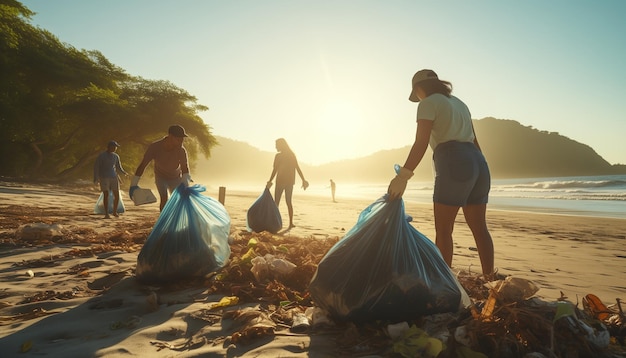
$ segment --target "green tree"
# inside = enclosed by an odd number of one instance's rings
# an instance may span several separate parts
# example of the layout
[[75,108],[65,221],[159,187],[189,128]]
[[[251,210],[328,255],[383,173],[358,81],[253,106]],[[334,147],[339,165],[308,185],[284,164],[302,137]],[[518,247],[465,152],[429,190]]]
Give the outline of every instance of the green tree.
[[78,50],[62,42],[48,31],[32,26],[29,21],[33,13],[17,1],[0,0],[0,73],[3,79],[0,83],[0,155],[11,160],[0,169],[0,175],[36,179],[41,178],[62,180],[90,176],[93,161],[108,140],[115,139],[124,143],[123,160],[131,166],[138,163],[146,145],[163,134],[169,125],[176,123],[183,125],[194,138],[187,143],[192,160],[200,152],[208,158],[216,140],[197,113],[209,109],[199,104],[194,96],[166,81],[153,81],[131,76],[108,60],[104,55],[97,51]]

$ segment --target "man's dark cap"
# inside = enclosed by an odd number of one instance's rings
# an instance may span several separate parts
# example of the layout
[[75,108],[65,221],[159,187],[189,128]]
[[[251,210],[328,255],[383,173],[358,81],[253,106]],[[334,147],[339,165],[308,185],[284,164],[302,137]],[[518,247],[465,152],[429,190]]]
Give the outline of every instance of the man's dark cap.
[[188,137],[188,136],[185,131],[185,130],[182,126],[178,125],[173,125],[169,127],[168,133],[173,136],[178,137]]

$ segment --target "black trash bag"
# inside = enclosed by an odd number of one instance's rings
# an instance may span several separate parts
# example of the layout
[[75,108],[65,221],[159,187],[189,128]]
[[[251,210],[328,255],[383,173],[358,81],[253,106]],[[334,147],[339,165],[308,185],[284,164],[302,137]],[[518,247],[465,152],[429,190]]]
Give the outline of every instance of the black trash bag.
[[231,220],[224,206],[218,201],[201,193],[207,189],[200,185],[187,186],[182,184],[175,189],[167,202],[139,254],[137,261],[136,276],[139,281],[146,283],[169,283],[187,279],[201,277],[226,265],[230,255],[229,238]]
[[455,312],[460,308],[462,288],[445,262],[435,244],[413,227],[409,222],[411,218],[405,215],[404,204],[402,198],[388,203],[385,195],[362,211],[355,226],[339,241],[333,246],[321,260],[309,285],[309,290],[315,305],[326,310],[336,319],[342,321],[364,322],[378,320],[397,322],[404,321],[435,313]]
[[274,234],[278,232],[282,227],[282,220],[280,212],[268,188],[266,188],[263,192],[250,207],[247,212],[247,229],[251,232],[258,232],[267,231]]

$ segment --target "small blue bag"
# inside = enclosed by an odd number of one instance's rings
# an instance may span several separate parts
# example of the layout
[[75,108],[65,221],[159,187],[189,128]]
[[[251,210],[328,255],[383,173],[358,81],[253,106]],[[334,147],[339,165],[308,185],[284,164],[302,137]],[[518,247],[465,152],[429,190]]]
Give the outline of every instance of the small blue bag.
[[[94,210],[94,214],[105,214],[104,203],[104,193],[101,193],[95,205]],[[125,207],[122,196],[124,196],[120,190],[119,195],[119,200],[117,209],[117,213],[125,213]],[[108,210],[109,214],[113,213],[114,199],[113,191],[109,189]]]
[[267,231],[274,234],[278,232],[282,227],[282,220],[280,212],[268,188],[266,188],[263,192],[251,206],[247,212],[247,230],[253,232],[258,232]]
[[310,283],[309,290],[315,305],[328,311],[334,318],[344,321],[364,322],[377,320],[404,321],[435,313],[455,312],[460,308],[461,288],[452,272],[444,261],[434,243],[414,228],[409,222],[411,218],[405,214],[403,199],[387,202],[384,195],[360,213],[357,223],[346,235],[331,248],[318,264],[317,270]]
[[228,242],[231,220],[224,206],[218,201],[202,194],[207,188],[198,184],[188,187],[182,183],[174,191],[164,207],[152,230],[140,252],[137,261],[136,276],[139,281],[150,283],[165,283],[197,277],[201,277],[226,265],[230,255],[230,248]]

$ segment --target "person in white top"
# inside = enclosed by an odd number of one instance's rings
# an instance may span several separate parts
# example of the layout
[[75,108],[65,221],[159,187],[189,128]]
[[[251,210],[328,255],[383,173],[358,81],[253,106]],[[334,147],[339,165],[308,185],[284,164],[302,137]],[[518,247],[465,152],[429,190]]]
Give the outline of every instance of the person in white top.
[[452,235],[457,214],[461,207],[467,223],[473,234],[479,255],[483,274],[488,278],[494,278],[494,250],[493,241],[486,223],[486,209],[491,183],[489,168],[480,148],[473,126],[469,109],[461,100],[451,94],[452,86],[450,82],[440,80],[434,70],[424,69],[417,72],[412,79],[412,90],[408,100],[418,103],[416,137],[405,163],[388,187],[388,201],[401,198],[416,167],[422,160],[429,144],[433,152],[435,175],[433,202],[436,236],[436,243],[446,263],[451,267],[453,255],[453,240]]

